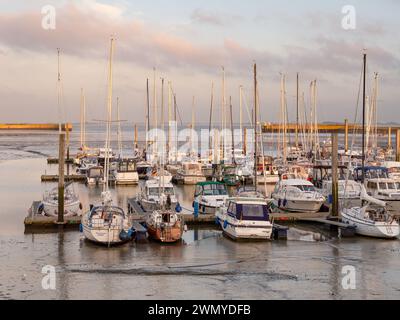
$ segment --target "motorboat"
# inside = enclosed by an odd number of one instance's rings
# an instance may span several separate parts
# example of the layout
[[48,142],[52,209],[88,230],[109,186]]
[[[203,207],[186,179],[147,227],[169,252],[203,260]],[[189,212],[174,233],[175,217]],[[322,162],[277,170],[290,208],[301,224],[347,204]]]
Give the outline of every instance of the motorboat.
[[215,181],[209,181],[205,182],[200,182],[196,184],[194,198],[194,204],[197,202],[199,206],[199,212],[204,213],[208,213],[215,214],[216,209],[223,205],[229,197],[228,191],[226,185],[223,183]]
[[274,190],[271,195],[273,199],[277,202],[277,206],[281,209],[286,211],[299,212],[318,212],[321,208],[326,199],[321,193],[317,192],[313,184],[307,180],[297,179],[288,179],[286,180],[280,180],[276,185]]
[[171,209],[175,208],[178,203],[175,193],[174,186],[170,183],[165,183],[162,187],[159,182],[155,180],[147,180],[141,187],[140,191],[137,195],[137,201],[142,207],[144,211],[150,211],[159,210],[161,207],[163,199],[162,197],[165,196],[167,204]]
[[231,238],[236,240],[243,239],[251,239],[266,240],[271,239],[273,228],[273,224],[270,222],[268,204],[266,200],[261,198],[238,197],[234,198],[228,199],[225,206],[219,208],[216,212],[216,219],[222,229],[224,234]]
[[172,177],[171,173],[166,170],[159,170],[157,166],[155,166],[153,167],[148,169],[146,176],[147,179],[150,180],[158,181],[165,184],[171,183],[172,179]]
[[115,184],[120,185],[125,185],[138,184],[139,180],[139,176],[137,171],[136,170],[135,165],[135,161],[131,159],[120,159],[116,164],[116,168],[112,171],[113,177]]
[[104,170],[102,166],[95,166],[88,168],[86,175],[86,183],[89,185],[96,185],[103,184],[104,182]]
[[204,175],[202,171],[202,164],[198,162],[183,162],[180,169],[177,170],[176,180],[181,182],[186,185],[194,185],[199,182],[203,182],[206,181],[206,177]]

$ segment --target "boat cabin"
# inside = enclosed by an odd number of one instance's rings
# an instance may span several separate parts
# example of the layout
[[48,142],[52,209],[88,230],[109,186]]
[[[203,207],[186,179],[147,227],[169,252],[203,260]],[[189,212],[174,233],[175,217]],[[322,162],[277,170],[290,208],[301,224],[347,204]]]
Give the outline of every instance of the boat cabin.
[[260,199],[255,199],[255,201],[249,201],[250,199],[246,201],[242,201],[230,200],[228,201],[227,214],[232,217],[238,220],[264,221],[269,221],[269,212],[268,207],[265,201],[260,201]]
[[119,160],[117,164],[117,171],[121,173],[130,172],[136,172],[136,165],[134,160],[132,159],[121,159],[123,160]]
[[195,197],[200,196],[215,196],[228,195],[228,192],[225,184],[223,183],[212,181],[208,181],[210,182],[200,182],[196,184],[195,193]]
[[[329,165],[317,165],[313,167],[313,171],[312,182],[316,188],[322,189],[323,187],[323,181],[327,181],[325,180],[331,181],[332,179],[332,167]],[[345,180],[346,178],[347,167],[339,164],[338,169],[338,180]],[[351,176],[349,173],[349,178],[351,178]]]
[[96,166],[88,168],[87,173],[87,177],[90,178],[103,178],[104,172],[104,171],[103,167],[99,166]]
[[[365,179],[384,179],[388,178],[388,169],[384,167],[376,166],[367,166],[365,167],[364,168],[364,175]],[[363,171],[362,167],[358,167],[354,169],[354,178],[357,182],[362,180],[362,175]]]

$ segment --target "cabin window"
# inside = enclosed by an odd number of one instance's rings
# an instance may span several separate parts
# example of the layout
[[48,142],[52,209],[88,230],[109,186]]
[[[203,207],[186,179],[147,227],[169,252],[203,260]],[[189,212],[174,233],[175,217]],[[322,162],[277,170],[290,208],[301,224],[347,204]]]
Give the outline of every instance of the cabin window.
[[388,189],[395,190],[396,188],[395,183],[391,182],[388,182],[387,185],[388,185]]
[[295,186],[295,187],[303,191],[315,191],[315,190],[314,186],[306,185],[299,185]]
[[386,183],[380,182],[379,185],[379,189],[383,190],[387,189]]
[[266,218],[268,218],[267,213],[267,209],[266,205],[245,204],[241,204],[241,216],[243,220],[262,220]]
[[377,186],[375,182],[368,181],[367,186],[367,188],[373,189],[377,189]]
[[236,204],[232,202],[231,201],[228,208],[228,212],[235,216],[236,216],[236,212],[237,212],[236,208]]
[[396,185],[397,189],[399,189],[400,191],[400,182],[397,182]]

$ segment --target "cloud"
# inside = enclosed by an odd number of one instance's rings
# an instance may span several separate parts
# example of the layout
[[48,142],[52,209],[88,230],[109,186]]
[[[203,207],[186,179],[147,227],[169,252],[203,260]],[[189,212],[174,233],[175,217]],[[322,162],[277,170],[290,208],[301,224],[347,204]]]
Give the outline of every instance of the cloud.
[[192,22],[194,22],[202,24],[207,24],[215,26],[225,26],[234,24],[235,22],[242,21],[244,17],[237,15],[230,15],[221,13],[213,12],[203,9],[197,8],[192,12],[191,17]]

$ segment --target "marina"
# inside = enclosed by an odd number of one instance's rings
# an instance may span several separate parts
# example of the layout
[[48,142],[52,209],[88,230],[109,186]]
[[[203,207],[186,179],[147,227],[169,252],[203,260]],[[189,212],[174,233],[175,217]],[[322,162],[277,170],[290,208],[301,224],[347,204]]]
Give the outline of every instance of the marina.
[[[140,1],[52,1],[42,6],[22,0],[17,4],[7,3],[0,17],[0,93],[2,100],[0,136],[0,300],[155,300],[153,307],[131,307],[135,317],[174,316],[187,318],[190,312],[177,305],[168,309],[168,301],[187,300],[208,316],[232,316],[231,307],[244,303],[247,318],[253,318],[256,310],[250,300],[395,300],[400,298],[400,150],[399,77],[400,55],[393,41],[398,21],[388,14],[398,9],[392,3],[378,6],[367,1],[341,7],[337,2],[311,5],[257,2],[251,4],[214,2],[157,4]],[[209,301],[200,308],[203,300],[223,300],[215,311]],[[271,317],[269,306],[261,306],[262,315]]]

